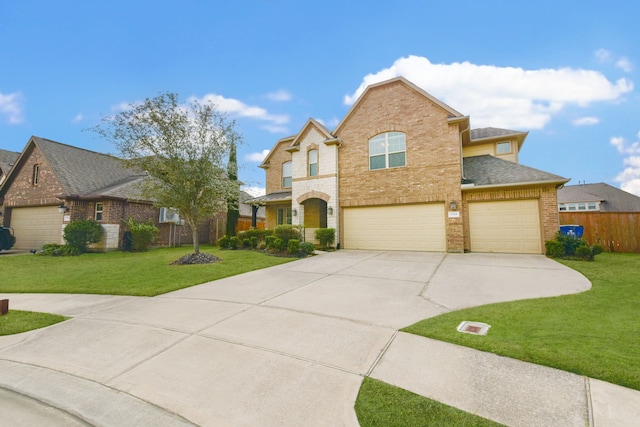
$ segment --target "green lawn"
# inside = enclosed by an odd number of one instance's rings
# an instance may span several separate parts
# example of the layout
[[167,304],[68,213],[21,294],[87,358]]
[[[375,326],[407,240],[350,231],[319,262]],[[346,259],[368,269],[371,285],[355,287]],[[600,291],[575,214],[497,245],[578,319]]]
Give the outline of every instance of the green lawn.
[[[529,362],[552,367],[640,390],[640,255],[602,253],[593,262],[575,261],[561,261],[584,275],[594,284],[590,291],[575,295],[488,305],[449,313],[419,322],[404,329],[404,331],[466,346]],[[487,336],[476,336],[456,332],[456,326],[463,320],[486,322],[492,326]]]
[[296,259],[270,256],[260,252],[240,250],[227,250],[223,251],[216,247],[202,246],[201,252],[210,253],[222,258],[221,262],[202,265],[170,265],[171,262],[192,252],[192,247],[165,248],[139,253],[118,252],[100,253],[90,253],[75,257],[56,257],[29,255],[0,257],[0,269],[2,276],[0,283],[0,293],[76,293],[146,296],[152,296],[242,273],[289,262]]
[[53,314],[14,310],[10,310],[7,314],[0,316],[0,336],[20,333],[35,329],[41,328],[47,326],[64,321],[67,317]]
[[487,426],[500,426],[500,424],[418,395],[371,378],[365,378],[356,401],[355,408],[359,423],[363,427],[381,427],[454,426],[458,427]]

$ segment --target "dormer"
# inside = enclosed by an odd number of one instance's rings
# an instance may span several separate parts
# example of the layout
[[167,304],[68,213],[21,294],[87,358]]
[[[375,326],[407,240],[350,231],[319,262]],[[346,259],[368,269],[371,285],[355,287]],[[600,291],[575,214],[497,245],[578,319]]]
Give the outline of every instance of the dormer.
[[486,128],[474,129],[470,131],[470,139],[467,141],[463,141],[462,147],[463,151],[463,157],[471,157],[483,155],[490,155],[519,164],[518,154],[523,144],[528,132],[524,132],[490,127]]

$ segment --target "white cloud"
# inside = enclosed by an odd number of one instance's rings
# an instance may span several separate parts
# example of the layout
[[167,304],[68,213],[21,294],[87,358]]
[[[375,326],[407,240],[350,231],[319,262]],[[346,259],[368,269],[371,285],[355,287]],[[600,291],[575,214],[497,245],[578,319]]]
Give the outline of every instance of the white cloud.
[[619,153],[627,155],[627,157],[623,160],[624,170],[616,176],[615,181],[620,183],[623,190],[640,196],[640,131],[637,135],[637,140],[629,144],[621,137],[612,137],[609,142],[615,147]]
[[264,187],[250,186],[242,186],[241,189],[249,194],[254,197],[256,197],[261,196],[266,194],[266,190]]
[[631,72],[632,70],[632,65],[629,59],[625,57],[621,57],[618,61],[617,60],[615,65],[619,68],[626,72]]
[[6,94],[0,93],[0,115],[6,116],[9,123],[12,124],[18,124],[23,122],[22,98],[22,94],[19,92],[13,92],[15,93]]
[[609,62],[612,60],[612,56],[611,52],[603,48],[601,48],[594,52],[595,57],[598,61],[604,63]]
[[270,150],[266,149],[260,152],[256,152],[250,153],[245,156],[245,160],[247,161],[254,162],[262,162],[266,157],[269,154]]
[[369,85],[395,77],[402,76],[462,113],[470,115],[473,127],[484,127],[488,126],[521,129],[542,129],[553,117],[567,105],[586,106],[593,102],[614,101],[633,89],[633,82],[623,78],[611,83],[600,71],[566,68],[529,70],[513,67],[501,67],[489,65],[478,65],[467,62],[446,64],[433,64],[426,57],[410,56],[396,60],[392,66],[376,73],[365,76],[362,83],[352,95],[345,96],[344,102],[348,105],[353,104]]
[[83,121],[84,119],[84,118],[83,114],[79,113],[72,119],[73,124],[74,123],[79,123]]
[[237,116],[242,117],[265,121],[278,125],[282,125],[289,122],[289,115],[279,115],[267,113],[267,110],[261,107],[253,106],[248,105],[238,100],[231,98],[225,98],[224,96],[215,94],[208,94],[201,98],[192,97],[190,100],[196,100],[202,103],[210,102],[217,106],[219,111]]
[[273,125],[263,125],[265,126],[261,126],[261,128],[266,130],[271,133],[288,134],[289,132],[289,128],[285,126]]
[[583,117],[573,120],[572,123],[576,126],[589,126],[597,124],[600,122],[599,118],[591,116],[586,116],[588,117]]
[[289,101],[293,98],[290,92],[284,89],[281,89],[274,92],[271,92],[267,94],[268,99],[269,99],[276,102],[284,102]]

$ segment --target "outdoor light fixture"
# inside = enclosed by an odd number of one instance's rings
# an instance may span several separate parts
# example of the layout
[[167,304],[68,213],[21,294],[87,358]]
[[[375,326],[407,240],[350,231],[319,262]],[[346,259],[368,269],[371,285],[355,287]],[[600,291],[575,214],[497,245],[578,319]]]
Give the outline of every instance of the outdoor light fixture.
[[297,209],[294,208],[292,211],[293,216],[297,216],[298,212],[297,213]]
[[457,209],[457,205],[456,201],[451,201],[450,206],[450,210],[452,211],[456,211]]
[[69,211],[69,207],[65,206],[63,202],[61,205],[57,207],[58,212],[59,214],[63,214]]
[[328,207],[328,210],[327,208],[328,215],[333,215],[333,207]]

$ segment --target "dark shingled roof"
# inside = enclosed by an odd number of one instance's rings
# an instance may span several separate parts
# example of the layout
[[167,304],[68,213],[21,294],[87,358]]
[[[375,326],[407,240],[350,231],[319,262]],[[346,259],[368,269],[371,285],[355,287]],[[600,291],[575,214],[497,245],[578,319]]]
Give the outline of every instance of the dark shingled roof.
[[586,184],[566,186],[558,191],[558,203],[590,202],[595,201],[600,202],[600,210],[607,212],[640,212],[640,197],[637,196],[605,183],[596,183],[592,184]]
[[547,182],[554,183],[563,183],[569,181],[566,178],[499,158],[489,155],[482,155],[480,156],[468,157],[463,159],[464,177],[466,181],[472,183],[476,186],[493,185],[509,185],[529,183]]
[[[144,172],[134,170],[126,167],[122,160],[115,157],[71,146],[35,136],[31,139],[43,155],[63,187],[67,195],[110,195],[116,197],[127,197],[115,189],[145,176]],[[126,193],[132,189],[126,185],[127,189]]]
[[472,129],[470,132],[472,141],[475,140],[490,138],[513,135],[523,134],[527,132],[498,128],[488,127],[486,128]]
[[4,174],[4,175],[8,174],[11,168],[16,161],[20,155],[20,153],[0,149],[0,176]]
[[292,201],[292,191],[283,191],[281,192],[276,192],[250,199],[245,201],[245,203],[250,204],[258,204],[262,205],[269,202],[284,201]]
[[[239,212],[241,216],[250,217],[252,216],[252,209],[250,205],[245,203],[249,200],[253,200],[253,196],[241,190],[239,194],[239,199],[240,203],[239,208]],[[259,206],[257,213],[257,218],[262,218],[262,219],[266,217],[265,213],[265,209],[263,206]]]

